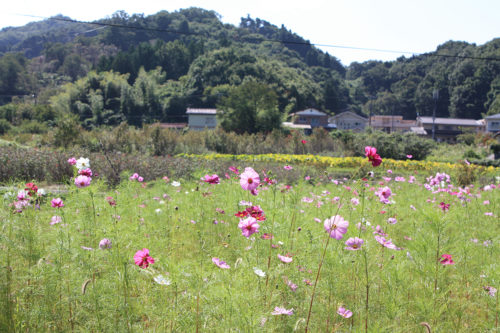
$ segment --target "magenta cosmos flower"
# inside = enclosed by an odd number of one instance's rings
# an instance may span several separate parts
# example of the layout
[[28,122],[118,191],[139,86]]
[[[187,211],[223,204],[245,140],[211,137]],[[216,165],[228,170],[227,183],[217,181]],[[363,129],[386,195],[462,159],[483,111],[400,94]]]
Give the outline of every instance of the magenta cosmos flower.
[[345,220],[339,215],[335,215],[330,218],[331,219],[326,219],[324,222],[324,226],[325,230],[329,233],[330,237],[339,240],[343,238],[343,234],[345,234],[349,225],[349,222]]
[[229,269],[230,267],[226,262],[218,258],[214,257],[213,259],[212,257],[212,262],[220,268],[225,269]]
[[51,206],[55,208],[59,208],[64,207],[64,204],[61,198],[56,198],[51,200]]
[[260,183],[260,178],[253,168],[249,167],[247,167],[244,172],[240,175],[240,183],[241,187],[245,190],[252,191],[256,189]]
[[337,311],[338,314],[347,319],[348,317],[349,319],[352,315],[352,311],[349,310],[344,308],[345,307],[339,307]]
[[366,146],[365,149],[365,156],[368,157],[369,161],[371,162],[373,167],[379,166],[382,162],[382,160],[378,153],[377,152],[376,148],[368,146]]
[[82,188],[86,187],[90,185],[92,179],[89,177],[84,175],[80,175],[76,177],[74,182],[75,184],[78,188]]
[[250,217],[240,221],[238,225],[238,228],[240,228],[242,232],[243,236],[247,237],[247,238],[253,234],[258,232],[260,226],[255,218],[250,216]]
[[92,177],[93,174],[91,169],[89,168],[85,168],[80,170],[79,169],[78,174],[81,175],[89,177]]
[[439,262],[443,265],[453,265],[454,263],[453,259],[452,261],[452,256],[448,254],[444,254],[440,257],[445,258]]
[[149,253],[149,249],[145,248],[143,248],[143,249],[136,252],[134,256],[134,260],[135,264],[144,269],[148,267],[150,263],[152,265],[155,261],[155,259],[150,256]]
[[220,177],[216,174],[210,175],[206,174],[203,178],[200,179],[203,181],[210,184],[218,184],[220,183],[219,178]]
[[72,157],[68,159],[67,162],[71,165],[76,165],[77,161],[76,158]]
[[357,238],[359,237],[355,237],[353,238],[349,238],[345,243],[346,247],[344,248],[347,250],[360,250],[363,243],[364,243],[363,239]]

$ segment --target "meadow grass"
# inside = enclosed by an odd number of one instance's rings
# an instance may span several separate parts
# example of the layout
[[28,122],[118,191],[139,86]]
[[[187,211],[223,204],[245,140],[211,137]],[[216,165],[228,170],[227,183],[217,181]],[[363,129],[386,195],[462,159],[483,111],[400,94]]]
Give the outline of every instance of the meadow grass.
[[[500,186],[471,186],[461,190],[442,181],[427,189],[422,185],[429,182],[419,174],[411,184],[407,175],[395,181],[397,173],[386,175],[382,164],[375,177],[355,180],[334,179],[316,173],[311,179],[289,184],[278,178],[276,184],[264,184],[256,197],[241,188],[238,175],[228,171],[231,179],[220,178],[220,185],[181,179],[122,182],[112,190],[99,180],[84,188],[70,187],[67,193],[47,194],[18,212],[12,205],[17,193],[2,196],[1,222],[1,331],[65,331],[120,332],[124,331],[179,332],[284,332],[308,330],[312,332],[422,332],[424,322],[437,332],[498,332],[498,294],[491,289],[500,287],[500,227]],[[242,200],[260,206],[266,216],[258,231],[247,238],[238,227],[240,219],[234,215],[248,208]],[[323,225],[325,220],[338,214],[350,223],[341,240],[330,238]],[[145,269],[134,264],[134,254],[146,247],[155,262]],[[346,251],[345,241],[353,236],[365,240],[360,251]],[[386,204],[375,193],[387,185],[393,191]],[[385,233],[394,244],[393,248],[382,246],[374,237]],[[63,200],[65,207],[51,208],[51,200],[57,196]],[[99,243],[105,237],[113,243],[110,249],[99,249]],[[276,307],[293,310],[293,314],[272,315]],[[354,314],[348,319],[336,313],[341,306]],[[211,258],[224,260],[231,268],[219,268]],[[442,265],[443,254],[450,254],[454,264]],[[291,263],[282,263],[277,254],[293,258]],[[59,216],[62,222],[51,225],[52,216]],[[263,234],[273,234],[273,239],[262,239]],[[395,218],[398,223],[388,224],[388,218]],[[265,175],[257,168],[262,184]]]

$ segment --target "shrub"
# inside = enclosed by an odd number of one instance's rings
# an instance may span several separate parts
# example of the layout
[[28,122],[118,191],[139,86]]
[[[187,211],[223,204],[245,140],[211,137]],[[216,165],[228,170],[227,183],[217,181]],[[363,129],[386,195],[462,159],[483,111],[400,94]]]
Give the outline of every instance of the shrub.
[[500,159],[500,143],[495,143],[490,145],[490,148],[494,155],[495,160],[496,159]]
[[49,128],[46,124],[35,121],[24,121],[19,127],[20,132],[23,133],[38,134],[42,134],[48,132]]
[[5,119],[0,119],[0,135],[2,135],[8,132],[11,128],[11,124]]

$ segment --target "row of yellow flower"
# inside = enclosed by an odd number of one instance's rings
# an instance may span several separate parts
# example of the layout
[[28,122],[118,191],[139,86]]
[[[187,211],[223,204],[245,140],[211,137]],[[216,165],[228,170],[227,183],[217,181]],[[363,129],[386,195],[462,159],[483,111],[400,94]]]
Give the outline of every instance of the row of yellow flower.
[[[253,155],[209,154],[202,155],[190,154],[180,154],[181,157],[198,158],[209,160],[227,160],[242,161],[265,162],[274,162],[286,164],[301,164],[335,168],[351,168],[358,167],[367,159],[362,157],[335,157],[308,155],[267,154]],[[389,169],[397,169],[410,171],[421,170],[446,172],[456,170],[463,167],[463,164],[444,163],[438,162],[410,160],[404,160],[383,159],[383,167]],[[469,167],[473,168],[480,173],[500,175],[500,168],[491,166],[487,167],[475,165],[471,164]]]

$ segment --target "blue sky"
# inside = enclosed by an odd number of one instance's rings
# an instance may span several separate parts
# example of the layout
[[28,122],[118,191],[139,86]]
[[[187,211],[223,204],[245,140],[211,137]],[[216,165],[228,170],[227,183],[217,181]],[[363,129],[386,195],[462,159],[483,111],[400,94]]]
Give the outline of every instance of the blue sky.
[[[173,11],[193,6],[215,11],[221,15],[223,23],[239,24],[240,18],[249,15],[253,18],[260,18],[278,26],[282,24],[312,43],[334,45],[339,47],[319,47],[325,51],[339,58],[344,65],[349,65],[352,61],[381,60],[393,60],[402,55],[411,56],[411,53],[419,53],[434,51],[438,45],[450,40],[463,41],[480,45],[500,36],[500,0],[421,0],[417,1],[397,0],[312,0],[304,1],[258,0],[248,1],[207,0],[203,1],[153,0],[138,1],[122,0],[89,0],[76,2],[57,0],[36,1],[32,0],[20,0],[3,2],[0,14],[0,28],[8,26],[18,26],[40,19],[23,15],[47,17],[60,14],[79,20],[94,20],[108,16],[119,10],[124,10],[130,14],[136,13],[153,14],[161,10]],[[344,48],[349,47],[410,52],[410,53],[369,51]]]

